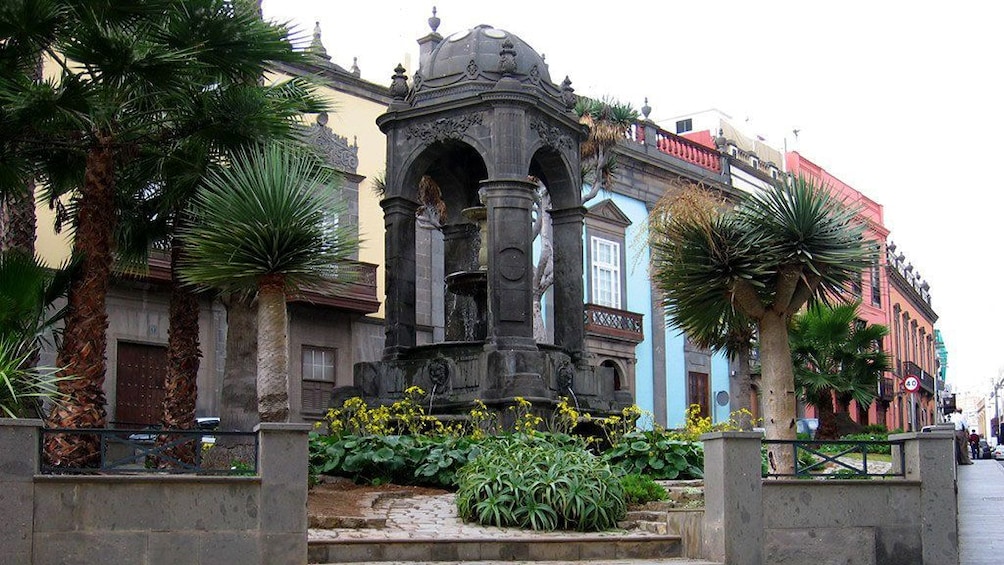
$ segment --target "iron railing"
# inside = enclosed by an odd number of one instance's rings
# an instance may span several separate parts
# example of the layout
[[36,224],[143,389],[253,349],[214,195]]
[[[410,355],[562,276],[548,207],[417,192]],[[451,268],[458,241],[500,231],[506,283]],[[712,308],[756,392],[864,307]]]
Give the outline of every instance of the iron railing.
[[[767,447],[774,445],[790,448],[795,462],[795,473],[778,473],[768,465],[765,476],[771,477],[818,478],[836,479],[874,477],[904,477],[905,462],[904,441],[863,440],[859,441],[841,440],[769,440],[765,439],[761,442]],[[874,457],[869,462],[869,455],[874,455],[880,451],[884,452],[887,448],[893,460],[889,468],[879,471],[878,459]],[[900,449],[892,449],[896,445]]]
[[[211,475],[258,475],[259,450],[258,434],[246,432],[230,432],[199,430],[125,429],[106,429],[48,428],[41,431],[38,445],[41,474],[188,474]],[[45,448],[50,443],[96,452],[82,464],[67,464],[53,460]],[[233,451],[241,455],[229,455],[223,460],[217,457],[206,457],[206,453],[215,448],[217,443],[238,444],[247,447]],[[179,454],[189,452],[191,457]]]

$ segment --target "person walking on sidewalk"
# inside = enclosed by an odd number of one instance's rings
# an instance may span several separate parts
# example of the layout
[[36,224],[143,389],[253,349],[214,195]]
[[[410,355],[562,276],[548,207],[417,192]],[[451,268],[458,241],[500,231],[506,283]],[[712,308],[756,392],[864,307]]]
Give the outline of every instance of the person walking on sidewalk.
[[951,414],[951,420],[954,425],[956,440],[955,444],[957,464],[964,465],[971,465],[973,462],[970,457],[970,451],[968,448],[968,424],[963,415],[961,408],[956,408],[955,412]]
[[976,429],[972,429],[968,437],[968,441],[971,449],[971,458],[975,460],[980,458],[980,454],[979,451],[980,447],[979,443],[981,438]]

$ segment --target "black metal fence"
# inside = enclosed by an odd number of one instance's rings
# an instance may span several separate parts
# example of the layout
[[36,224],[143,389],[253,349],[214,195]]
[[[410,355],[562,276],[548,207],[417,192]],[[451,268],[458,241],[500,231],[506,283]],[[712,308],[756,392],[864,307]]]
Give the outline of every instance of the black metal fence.
[[[763,439],[764,447],[779,446],[783,449],[790,449],[795,462],[795,473],[779,473],[768,461],[765,476],[771,477],[817,478],[832,479],[891,477],[905,477],[905,454],[902,448],[905,442],[896,440],[771,440]],[[896,445],[900,449],[892,449]]]
[[[144,429],[140,430],[47,428],[40,431],[38,447],[41,474],[144,474],[257,475],[259,471],[258,460],[259,446],[257,433],[196,430],[178,430]],[[60,447],[74,449],[81,455],[59,459],[56,454]]]

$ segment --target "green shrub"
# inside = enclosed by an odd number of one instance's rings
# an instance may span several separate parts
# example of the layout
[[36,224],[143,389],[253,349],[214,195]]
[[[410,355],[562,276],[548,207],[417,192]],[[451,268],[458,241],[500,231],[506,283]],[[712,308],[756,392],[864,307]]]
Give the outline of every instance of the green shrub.
[[324,435],[312,433],[309,440],[310,470],[313,475],[321,474],[348,477],[358,483],[381,484],[392,482],[397,484],[426,486],[453,489],[456,473],[468,460],[472,453],[476,453],[477,441],[468,437],[442,436],[408,436],[390,435],[386,436]]
[[626,473],[648,475],[655,479],[666,480],[703,478],[703,445],[698,442],[690,442],[673,439],[669,433],[662,431],[637,431],[622,435],[618,443],[602,454],[603,458],[610,463],[619,467]]
[[870,424],[863,427],[861,431],[862,434],[875,435],[882,435],[886,436],[890,433],[886,426],[882,424]]
[[[875,434],[861,433],[859,434],[849,434],[841,437],[839,441],[846,441],[850,442],[861,441],[888,441],[888,433]],[[874,453],[891,454],[891,446],[887,444],[865,445],[865,450],[869,453]],[[830,453],[834,453],[846,450],[851,447],[849,444],[828,444],[821,445],[819,451],[824,451]],[[861,451],[855,450],[851,452],[859,452]]]
[[600,458],[589,453],[582,445],[554,445],[542,436],[533,434],[489,438],[481,444],[481,453],[463,467],[457,476],[458,486],[456,501],[459,517],[485,525],[517,527],[536,530],[568,529],[582,531],[597,531],[612,528],[626,513],[626,504],[618,473]]
[[665,500],[668,496],[666,490],[648,475],[628,474],[621,477],[621,485],[623,489],[626,502],[629,504],[644,504],[648,502]]

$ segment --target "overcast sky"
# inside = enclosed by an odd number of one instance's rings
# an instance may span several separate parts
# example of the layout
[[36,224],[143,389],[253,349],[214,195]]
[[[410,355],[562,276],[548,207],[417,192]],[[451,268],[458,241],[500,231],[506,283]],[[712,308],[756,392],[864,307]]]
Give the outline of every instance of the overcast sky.
[[427,22],[434,4],[442,21],[438,31],[444,36],[484,23],[514,33],[546,57],[553,82],[569,76],[577,93],[597,97],[610,96],[640,107],[648,96],[652,119],[672,129],[672,117],[712,108],[725,112],[776,147],[794,149],[884,206],[890,237],[931,286],[932,301],[949,353],[948,381],[958,390],[986,393],[1004,364],[1004,304],[998,291],[1004,275],[999,249],[1004,193],[1001,186],[999,136],[1004,132],[1002,74],[1004,67],[1004,2],[797,1],[705,0],[647,2],[632,0],[599,3],[510,0],[490,3],[466,0],[365,0],[354,2],[327,0],[263,0],[265,18],[295,22],[308,40],[315,21],[320,21],[325,47],[334,62],[348,69],[357,56],[362,78],[388,86],[396,63],[406,63],[409,76],[417,69],[417,39],[430,32]]

